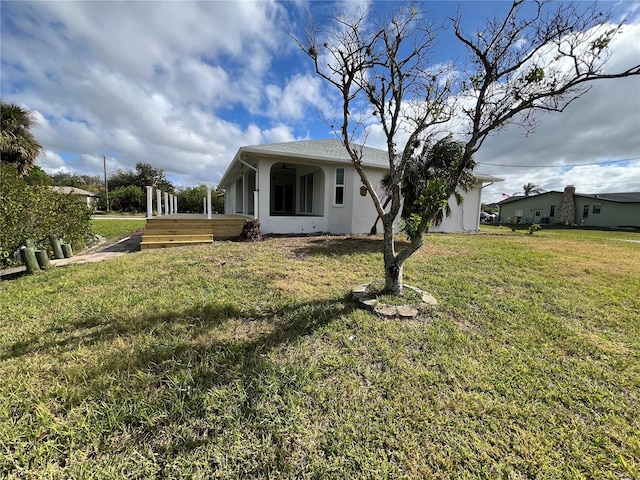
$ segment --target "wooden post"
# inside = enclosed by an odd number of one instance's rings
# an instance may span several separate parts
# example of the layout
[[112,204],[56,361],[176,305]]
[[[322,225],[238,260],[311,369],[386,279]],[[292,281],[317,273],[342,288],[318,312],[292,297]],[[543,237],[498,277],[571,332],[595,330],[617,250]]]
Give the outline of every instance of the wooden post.
[[162,216],[162,194],[160,190],[156,188],[156,198],[157,212],[157,216],[160,217]]
[[36,258],[39,266],[42,270],[46,270],[51,268],[51,263],[48,255],[46,250],[36,250],[35,253]]
[[53,235],[49,236],[50,245],[51,245],[55,260],[56,259],[60,259],[65,258],[62,250],[61,243],[57,236]]
[[21,247],[20,252],[21,258],[26,268],[27,273],[33,273],[40,270],[37,259],[36,258],[34,249],[30,247]]
[[153,196],[152,193],[153,187],[149,185],[146,186],[147,202],[147,219],[152,218],[153,214],[153,209],[152,200]]
[[71,258],[73,255],[73,253],[71,245],[66,243],[61,245],[64,256],[64,258]]
[[207,188],[207,219],[212,219],[211,204],[211,188]]
[[109,193],[108,189],[107,170],[106,157],[107,156],[103,155],[104,175],[105,190],[106,202],[106,211],[108,214],[110,210],[109,203]]

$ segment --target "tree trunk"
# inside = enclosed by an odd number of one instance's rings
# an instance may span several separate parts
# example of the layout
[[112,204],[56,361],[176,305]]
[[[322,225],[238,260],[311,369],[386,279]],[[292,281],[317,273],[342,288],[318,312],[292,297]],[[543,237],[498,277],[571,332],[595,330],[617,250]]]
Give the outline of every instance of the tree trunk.
[[393,233],[393,220],[387,215],[383,218],[384,236],[383,250],[384,256],[385,282],[385,293],[396,296],[402,294],[403,282],[402,263],[398,262],[395,253],[395,247]]
[[402,294],[403,284],[403,274],[402,265],[399,265],[394,261],[390,262],[385,262],[385,293],[391,295],[398,296]]

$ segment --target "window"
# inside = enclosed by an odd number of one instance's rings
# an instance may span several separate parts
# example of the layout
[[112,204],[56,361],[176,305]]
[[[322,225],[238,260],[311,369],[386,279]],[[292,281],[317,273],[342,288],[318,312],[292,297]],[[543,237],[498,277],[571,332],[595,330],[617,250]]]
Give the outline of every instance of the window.
[[313,173],[309,173],[311,174],[304,175],[300,177],[300,213],[313,213]]
[[589,210],[589,205],[584,205],[583,210],[583,218],[588,218]]
[[286,214],[293,213],[294,201],[294,185],[284,185],[276,184],[274,190],[275,190],[274,199],[274,213],[284,213]]
[[593,205],[592,213],[595,214],[600,214],[601,212],[601,205]]
[[344,196],[345,174],[345,168],[337,168],[336,171],[335,186],[335,190],[334,205],[344,205]]
[[552,217],[556,216],[555,215],[555,205],[551,205],[553,206],[550,206],[550,212],[549,216]]

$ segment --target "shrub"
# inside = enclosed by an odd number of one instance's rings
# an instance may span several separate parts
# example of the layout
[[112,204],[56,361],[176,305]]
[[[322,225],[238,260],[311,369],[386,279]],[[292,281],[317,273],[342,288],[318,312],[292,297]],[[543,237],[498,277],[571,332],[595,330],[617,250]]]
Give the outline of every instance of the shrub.
[[47,236],[54,234],[71,244],[75,252],[85,247],[87,237],[91,232],[90,220],[92,211],[86,204],[73,195],[53,193],[47,185],[37,184],[29,185],[25,179],[20,177],[15,166],[8,164],[0,164],[0,265],[6,266],[11,263],[13,253],[28,238],[34,239],[39,247],[46,249],[51,253]]
[[[194,213],[203,213],[203,198],[206,198],[207,192],[207,187],[204,185],[199,185],[195,187],[190,187],[180,188],[177,193],[178,201],[178,207],[181,212]],[[212,191],[212,201],[214,196]]]
[[528,232],[531,235],[535,234],[533,233],[542,229],[541,228],[540,224],[534,224],[536,223],[529,225]]
[[128,186],[120,187],[110,192],[110,206],[112,210],[123,212],[140,212],[144,211],[145,205],[145,195],[142,189],[134,185],[130,185]]

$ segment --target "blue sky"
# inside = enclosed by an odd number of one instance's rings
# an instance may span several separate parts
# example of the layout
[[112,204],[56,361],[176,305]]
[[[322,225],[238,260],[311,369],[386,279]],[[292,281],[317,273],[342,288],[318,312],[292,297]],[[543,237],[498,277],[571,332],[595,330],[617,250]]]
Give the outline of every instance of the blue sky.
[[[137,162],[147,162],[164,169],[174,183],[185,186],[204,183],[216,186],[239,146],[294,140],[328,138],[333,136],[318,112],[329,115],[341,106],[332,100],[332,91],[313,73],[310,61],[297,47],[289,35],[301,37],[309,14],[320,19],[345,7],[353,9],[357,2],[265,1],[253,2],[1,2],[1,94],[4,101],[20,104],[36,112],[40,125],[34,132],[47,151],[37,163],[50,173],[66,170],[81,174],[102,175],[102,154],[107,156],[109,169],[133,168]],[[514,194],[526,183],[534,183],[548,190],[559,190],[571,183],[582,193],[640,191],[640,77],[622,80],[597,82],[590,91],[561,114],[541,115],[539,128],[526,138],[514,127],[488,140],[476,156],[480,172],[503,177],[505,182],[486,188],[482,201],[499,201],[502,193]],[[603,8],[612,8],[616,18],[628,17],[627,26],[612,44],[612,56],[606,68],[614,69],[640,64],[640,2],[602,2]],[[466,32],[478,30],[488,18],[505,11],[510,3],[475,1],[462,2],[436,1],[421,5],[436,19],[450,25],[445,19],[460,12]],[[452,39],[450,28],[439,37],[437,61],[464,61],[464,53]],[[383,14],[398,7],[398,2],[373,2],[372,7]],[[366,144],[383,148],[383,139],[373,131]],[[580,166],[573,165],[628,159],[622,162]]]

